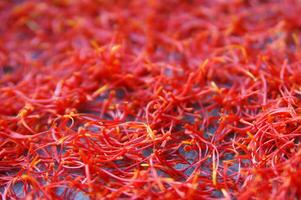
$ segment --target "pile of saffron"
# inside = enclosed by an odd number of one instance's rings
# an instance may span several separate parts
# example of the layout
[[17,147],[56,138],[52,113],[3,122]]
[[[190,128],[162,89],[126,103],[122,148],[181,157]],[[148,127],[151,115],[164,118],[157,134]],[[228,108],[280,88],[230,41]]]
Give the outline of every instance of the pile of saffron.
[[301,195],[301,22],[300,18],[301,4],[299,0],[77,0],[10,0],[0,2],[0,187],[1,199],[214,199],[298,199]]

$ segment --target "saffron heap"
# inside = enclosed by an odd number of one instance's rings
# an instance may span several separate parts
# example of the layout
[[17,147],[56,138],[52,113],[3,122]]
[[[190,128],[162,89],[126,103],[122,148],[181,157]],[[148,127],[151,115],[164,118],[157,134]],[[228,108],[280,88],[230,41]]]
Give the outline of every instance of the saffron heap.
[[296,0],[78,0],[12,0],[0,2],[0,190],[2,199],[210,199],[295,199],[301,196],[301,48],[301,2]]

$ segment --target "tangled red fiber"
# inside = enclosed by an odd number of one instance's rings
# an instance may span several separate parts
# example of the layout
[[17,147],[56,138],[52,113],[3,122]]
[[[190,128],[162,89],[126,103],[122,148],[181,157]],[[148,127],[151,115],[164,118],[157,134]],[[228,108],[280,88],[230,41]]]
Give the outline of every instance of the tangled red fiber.
[[0,6],[0,190],[2,199],[218,199],[301,199],[301,31],[301,0],[23,0],[1,0]]

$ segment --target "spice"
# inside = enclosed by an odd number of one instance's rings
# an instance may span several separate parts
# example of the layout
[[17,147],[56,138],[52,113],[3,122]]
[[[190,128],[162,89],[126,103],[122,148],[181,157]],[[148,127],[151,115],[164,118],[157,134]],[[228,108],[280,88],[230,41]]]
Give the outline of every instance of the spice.
[[0,1],[0,35],[0,190],[2,199],[122,199],[126,198],[141,199],[213,199],[217,198],[234,199],[293,199],[301,196],[300,165],[301,110],[300,87],[300,17],[301,5],[297,0],[275,1],[182,1],[178,0],[154,1],[139,0],[127,1],[118,0],[54,1]]

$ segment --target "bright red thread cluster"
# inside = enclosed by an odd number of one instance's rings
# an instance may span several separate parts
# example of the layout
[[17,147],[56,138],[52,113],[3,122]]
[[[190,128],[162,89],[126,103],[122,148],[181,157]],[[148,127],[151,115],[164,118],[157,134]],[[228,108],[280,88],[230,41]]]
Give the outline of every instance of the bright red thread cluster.
[[301,195],[301,62],[301,2],[296,0],[90,0],[12,0],[0,2],[0,191],[3,199],[213,199],[298,199]]

